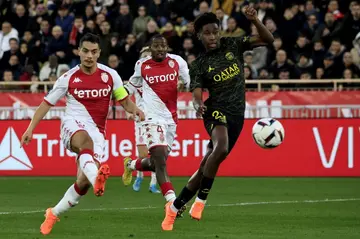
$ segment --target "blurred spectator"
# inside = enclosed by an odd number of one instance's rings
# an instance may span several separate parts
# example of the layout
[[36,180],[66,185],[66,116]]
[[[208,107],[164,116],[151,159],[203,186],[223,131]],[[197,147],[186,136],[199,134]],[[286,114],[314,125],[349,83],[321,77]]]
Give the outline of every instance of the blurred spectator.
[[58,15],[55,20],[55,24],[61,27],[62,31],[66,34],[69,34],[72,29],[73,22],[74,20],[74,16],[70,15],[67,7],[63,5],[58,9]]
[[159,26],[163,26],[166,24],[169,17],[169,14],[168,9],[169,9],[168,5],[168,1],[164,0],[150,0],[150,3],[148,9],[149,15],[156,21]]
[[[204,51],[202,44],[194,33],[193,20],[200,14],[211,11],[216,14],[221,23],[221,36],[226,37],[238,37],[258,34],[257,30],[244,15],[245,8],[250,5],[257,9],[259,18],[274,36],[275,40],[272,45],[256,48],[244,54],[245,73],[247,79],[308,79],[312,77],[318,79],[331,79],[335,78],[352,79],[360,76],[360,8],[359,1],[353,0],[194,0],[98,0],[25,1],[19,0],[2,6],[0,41],[0,75],[7,71],[7,79],[34,82],[30,91],[37,92],[43,90],[44,86],[37,86],[39,80],[36,72],[43,72],[47,69],[46,77],[40,74],[40,79],[51,81],[79,63],[78,50],[80,38],[87,32],[98,34],[100,38],[101,55],[99,61],[117,70],[125,82],[133,73],[134,65],[139,56],[139,50],[148,44],[153,36],[160,33],[167,39],[170,47],[170,53],[181,55],[190,65],[199,53]],[[279,90],[278,85],[273,89]],[[50,68],[49,57],[52,63]]]
[[12,55],[20,55],[19,52],[19,46],[18,39],[16,38],[11,38],[9,41],[9,50],[8,50],[4,52],[2,57],[0,61],[0,70],[2,70],[8,67],[8,63]]
[[128,34],[126,38],[126,39],[125,43],[121,45],[119,53],[120,53],[120,57],[122,58],[122,69],[119,75],[123,78],[122,79],[127,81],[133,75],[135,63],[136,63],[139,57],[139,53],[138,49],[136,45],[136,39],[134,35],[132,34]]
[[222,36],[227,37],[240,37],[245,35],[246,33],[245,31],[238,27],[237,28],[237,23],[235,19],[235,18],[230,17],[232,18],[228,18],[227,23],[227,28],[226,30],[222,32]]
[[277,79],[281,79],[280,76],[280,74],[281,72],[286,72],[286,74],[285,73],[283,73],[284,77],[285,75],[288,74],[288,78],[290,77],[295,78],[294,75],[294,63],[290,60],[287,57],[287,53],[283,50],[278,50],[276,54],[276,59],[270,66],[269,70],[273,77],[271,78]]
[[101,33],[99,37],[100,39],[100,45],[101,53],[99,61],[106,64],[107,61],[110,54],[111,48],[112,47],[111,44],[110,23],[107,21],[103,21],[100,25],[100,27]]
[[49,80],[50,75],[55,75],[56,77],[60,77],[61,75],[61,71],[64,69],[69,70],[69,69],[68,65],[64,64],[59,64],[58,62],[58,58],[54,55],[49,56],[49,57],[47,62],[45,62],[40,71],[40,73],[39,77],[40,81],[45,81]]
[[200,5],[199,3],[199,8],[198,10],[194,10],[194,16],[196,17],[200,15],[210,11],[210,9],[209,4],[205,1],[201,1]]
[[[117,55],[116,55],[112,54],[114,55],[110,55],[108,59],[107,65],[118,72],[119,74],[121,73],[120,64],[119,57],[118,59]],[[123,79],[124,81],[126,80],[124,79]]]
[[[132,32],[133,16],[130,14],[129,7],[127,4],[121,4],[119,10],[119,15],[115,20],[112,25],[115,32],[116,31],[118,33],[121,38],[123,38],[128,34]],[[99,24],[98,21],[97,24]]]
[[147,27],[147,23],[151,20],[152,20],[152,17],[148,16],[147,15],[147,14],[145,6],[140,6],[138,9],[138,17],[136,17],[133,23],[133,28],[132,32],[135,36],[139,36],[142,33],[146,31]]
[[58,57],[59,61],[61,64],[66,63],[64,64],[70,63],[69,58],[69,52],[68,43],[66,39],[60,26],[54,26],[52,30],[52,36],[46,50],[46,56],[55,55]]
[[158,34],[158,26],[156,22],[152,20],[150,20],[147,24],[147,29],[145,32],[141,33],[137,40],[138,48],[139,49],[143,46],[147,45],[151,38],[157,34]]
[[215,13],[217,12],[217,9],[223,9],[223,10],[226,15],[230,15],[232,11],[233,7],[233,4],[234,0],[212,0],[211,7],[212,5],[212,12]]
[[9,60],[8,62],[7,69],[12,71],[13,76],[14,80],[19,80],[22,70],[22,66],[20,64],[19,59],[17,55],[11,55]]
[[[7,82],[14,82],[13,74],[11,70],[5,70],[2,77],[2,81]],[[19,89],[19,87],[15,85],[2,85],[1,84],[0,89],[5,90],[14,90]]]
[[331,33],[334,31],[337,26],[339,22],[334,20],[336,19],[332,13],[326,13],[324,23],[318,27],[316,31],[314,36],[313,41],[319,41],[321,40],[326,48],[327,48],[330,46],[332,35]]
[[343,56],[343,65],[342,70],[345,71],[347,69],[351,70],[353,76],[356,78],[360,77],[360,69],[354,64],[351,53],[349,52],[345,52]]
[[12,26],[8,21],[7,23],[6,21],[2,23],[2,28],[0,32],[0,59],[2,59],[4,52],[9,51],[10,49],[10,39],[14,38],[17,39],[18,39],[18,32],[16,29],[12,28]]
[[26,30],[28,19],[29,21],[29,17],[23,4],[17,4],[15,8],[15,13],[12,14],[10,18],[10,23],[12,24],[13,28],[17,30],[18,32],[18,36],[21,38]]
[[351,53],[354,64],[356,64],[359,68],[360,66],[360,31],[355,38],[353,42],[353,48],[351,49]]
[[220,22],[220,30],[224,31],[227,30],[228,27],[227,22],[228,18],[229,20],[229,16],[225,14],[223,9],[220,8],[216,10],[216,15],[218,19]]
[[247,78],[250,79],[256,79],[258,76],[257,68],[253,65],[253,55],[251,51],[248,51],[244,53],[244,62],[247,66],[249,70],[250,69],[251,78]]

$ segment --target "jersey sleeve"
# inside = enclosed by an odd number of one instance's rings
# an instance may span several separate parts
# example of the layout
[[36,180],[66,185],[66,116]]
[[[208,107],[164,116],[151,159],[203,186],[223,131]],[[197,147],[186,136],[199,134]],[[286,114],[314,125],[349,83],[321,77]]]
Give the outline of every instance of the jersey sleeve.
[[256,39],[254,38],[256,37],[247,36],[243,36],[245,37],[236,37],[235,40],[240,52],[244,52],[252,49],[252,45]]
[[187,90],[188,88],[189,90],[190,84],[191,79],[190,81],[189,69],[187,63],[182,57],[178,57],[177,62],[178,60],[179,66],[179,76],[183,83]]
[[57,79],[53,87],[44,98],[44,101],[50,105],[54,106],[59,100],[65,96],[68,91],[69,77],[69,76],[63,77],[67,74],[64,74]]
[[122,80],[119,74],[114,70],[113,69],[110,73],[113,79],[113,96],[114,94],[115,98],[117,101],[121,101],[127,98],[128,96],[128,94],[125,88],[124,88]]
[[204,85],[201,69],[195,61],[191,64],[189,72],[190,78],[190,91],[192,91],[196,89],[197,88],[205,88]]
[[130,78],[127,84],[125,84],[125,87],[128,92],[130,95],[134,94],[137,90],[138,89],[142,87],[142,82],[141,67],[141,63],[139,60],[135,65],[134,73]]

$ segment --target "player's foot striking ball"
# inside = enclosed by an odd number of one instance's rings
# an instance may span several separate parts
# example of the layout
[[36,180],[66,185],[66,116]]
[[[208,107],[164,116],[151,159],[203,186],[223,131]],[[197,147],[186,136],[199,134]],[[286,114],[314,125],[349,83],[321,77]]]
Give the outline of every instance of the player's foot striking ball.
[[[219,21],[214,13],[206,13],[197,18],[194,24],[195,32],[204,45],[206,52],[202,54],[192,63],[190,71],[191,83],[191,90],[193,93],[193,103],[198,117],[202,117],[207,131],[211,138],[207,152],[201,163],[200,167],[194,174],[174,202],[166,205],[166,216],[162,223],[162,230],[172,230],[177,211],[194,197],[197,192],[197,196],[189,212],[192,218],[199,220],[202,218],[207,199],[212,187],[217,172],[220,165],[225,159],[235,144],[239,136],[243,126],[245,106],[245,91],[244,66],[243,53],[256,45],[262,45],[265,43],[272,43],[274,37],[259,20],[255,9],[248,7],[245,12],[246,17],[255,25],[259,33],[259,36],[236,38],[220,38]],[[209,92],[209,97],[203,104],[202,97],[203,88],[207,88]]]
[[66,113],[61,122],[61,138],[67,149],[77,154],[76,162],[78,169],[76,182],[69,187],[60,201],[54,207],[46,209],[45,220],[41,225],[40,232],[45,235],[49,234],[52,230],[60,215],[78,204],[81,199],[92,185],[94,194],[98,197],[104,195],[106,182],[110,174],[109,166],[105,164],[101,165],[103,159],[105,144],[105,127],[112,94],[119,101],[127,112],[135,112],[144,121],[144,115],[129,98],[118,73],[114,70],[104,65],[97,63],[101,51],[99,47],[100,43],[98,36],[91,34],[87,34],[80,40],[79,53],[81,63],[58,78],[52,90],[45,96],[44,100],[37,109],[33,118],[28,128],[22,137],[21,144],[28,144],[31,140],[33,131],[40,121],[57,101],[66,96]]

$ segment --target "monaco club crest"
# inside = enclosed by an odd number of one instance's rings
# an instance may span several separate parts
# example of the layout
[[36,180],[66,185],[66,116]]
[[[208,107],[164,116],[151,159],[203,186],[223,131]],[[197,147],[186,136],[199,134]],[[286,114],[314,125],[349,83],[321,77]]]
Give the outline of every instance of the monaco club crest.
[[101,80],[105,83],[107,83],[109,78],[107,73],[101,73]]
[[168,63],[168,65],[172,68],[174,68],[175,64],[173,60],[169,60]]

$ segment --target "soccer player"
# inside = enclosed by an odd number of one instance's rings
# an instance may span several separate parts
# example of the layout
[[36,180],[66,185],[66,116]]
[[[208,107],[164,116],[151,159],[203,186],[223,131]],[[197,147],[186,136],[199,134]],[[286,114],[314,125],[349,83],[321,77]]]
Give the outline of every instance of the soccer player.
[[[245,83],[243,67],[244,63],[243,56],[244,51],[248,50],[252,47],[272,43],[273,39],[272,35],[261,22],[257,17],[257,13],[254,8],[248,7],[245,12],[246,17],[254,24],[258,31],[259,35],[257,36],[237,38],[220,38],[219,21],[214,13],[206,13],[200,16],[196,19],[194,24],[195,32],[207,51],[201,55],[192,63],[190,71],[191,81],[191,90],[193,93],[193,103],[198,115],[202,117],[207,131],[211,138],[206,155],[203,159],[199,168],[193,175],[174,202],[166,205],[165,210],[166,216],[162,223],[162,230],[172,230],[178,210],[189,201],[198,193],[195,201],[190,210],[190,214],[193,219],[200,220],[209,193],[220,165],[231,151],[235,144],[243,127],[245,107]],[[203,104],[202,93],[204,88],[207,88],[209,92],[209,97]]]
[[[148,155],[148,149],[147,149],[144,137],[144,130],[143,130],[140,122],[135,122],[135,139],[137,147],[138,153],[140,159],[146,158]],[[144,105],[142,94],[142,87],[135,87],[136,82],[132,83],[134,79],[133,77],[126,85],[125,83],[125,88],[129,94],[135,96],[135,101],[138,107],[143,111]],[[133,185],[133,190],[137,192],[140,191],[140,187],[143,180],[143,171],[137,171],[137,176],[135,181]],[[149,189],[150,193],[160,193],[156,186],[157,182],[155,172],[151,172],[151,177]],[[151,52],[149,47],[144,47],[140,52],[140,59],[150,56]],[[128,114],[128,119],[132,118],[133,114]]]
[[69,187],[65,194],[55,207],[46,209],[44,222],[40,225],[40,232],[45,235],[50,233],[55,223],[59,220],[59,216],[71,208],[78,204],[81,197],[87,193],[89,187],[93,186],[93,191],[96,196],[102,196],[104,193],[106,181],[110,173],[109,166],[105,164],[101,165],[104,159],[105,139],[104,137],[109,106],[112,95],[119,101],[126,111],[136,114],[143,121],[145,117],[143,112],[129,99],[120,77],[116,71],[104,65],[97,63],[101,51],[99,47],[99,40],[98,36],[88,33],[80,40],[79,53],[81,63],[58,78],[52,90],[45,96],[44,100],[37,109],[33,118],[28,128],[22,137],[21,144],[28,144],[31,140],[33,131],[40,121],[46,114],[61,98],[66,97],[66,111],[61,123],[61,138],[67,149],[77,154],[76,162],[78,169],[77,178],[75,183]]
[[175,193],[166,169],[166,160],[171,148],[175,136],[177,123],[177,101],[178,85],[179,77],[184,83],[185,87],[189,87],[190,79],[187,63],[178,55],[168,54],[168,45],[166,39],[160,35],[152,37],[150,45],[151,56],[141,59],[136,63],[134,74],[129,81],[137,87],[142,87],[143,93],[144,106],[146,118],[143,123],[144,137],[150,154],[150,158],[132,160],[129,158],[124,158],[124,168],[123,181],[125,185],[129,185],[131,182],[133,170],[144,171],[152,171],[156,172],[157,180],[160,186],[161,191],[167,202],[171,202],[176,198]]

